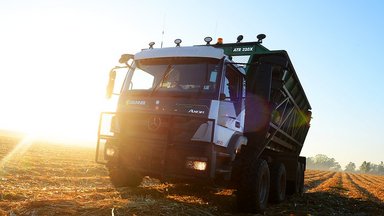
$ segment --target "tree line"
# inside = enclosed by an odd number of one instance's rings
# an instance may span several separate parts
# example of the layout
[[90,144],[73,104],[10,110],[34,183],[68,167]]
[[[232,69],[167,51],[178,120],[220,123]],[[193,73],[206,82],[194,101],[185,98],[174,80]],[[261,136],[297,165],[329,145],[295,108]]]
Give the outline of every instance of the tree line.
[[333,158],[329,158],[329,157],[323,154],[319,154],[313,157],[308,157],[306,160],[306,165],[307,169],[327,170],[334,171],[358,172],[363,173],[368,173],[375,174],[384,175],[384,164],[382,160],[381,163],[377,164],[365,161],[359,166],[357,167],[355,163],[351,162],[348,163],[343,169],[339,163]]

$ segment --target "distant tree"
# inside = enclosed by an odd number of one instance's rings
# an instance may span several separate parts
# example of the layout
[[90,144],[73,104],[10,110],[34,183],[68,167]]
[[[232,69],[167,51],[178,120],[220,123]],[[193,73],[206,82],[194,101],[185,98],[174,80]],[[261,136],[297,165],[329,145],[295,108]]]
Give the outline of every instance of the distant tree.
[[369,172],[377,174],[375,173],[378,173],[378,168],[379,166],[377,164],[371,163],[370,170]]
[[378,173],[380,174],[384,174],[384,164],[382,160],[381,162],[378,166]]
[[315,162],[313,158],[314,157],[307,157],[306,160],[306,167],[310,169],[314,169],[315,167]]
[[314,157],[308,157],[307,160],[307,167],[310,169],[330,170],[341,170],[341,166],[340,165],[334,158],[330,158],[327,156],[323,154],[319,154]]
[[360,165],[359,169],[361,172],[368,173],[372,168],[371,162],[367,162],[365,161]]
[[355,163],[351,162],[349,162],[345,167],[345,171],[350,172],[355,172],[356,168],[356,167]]
[[330,170],[335,171],[341,171],[342,169],[341,165],[337,162],[334,163],[336,164],[332,165],[334,166],[330,168]]

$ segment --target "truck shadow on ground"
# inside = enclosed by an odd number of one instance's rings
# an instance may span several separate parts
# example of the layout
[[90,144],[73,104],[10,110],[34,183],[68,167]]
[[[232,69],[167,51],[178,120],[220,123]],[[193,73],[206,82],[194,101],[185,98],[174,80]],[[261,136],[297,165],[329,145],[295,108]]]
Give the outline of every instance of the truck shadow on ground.
[[[132,214],[144,215],[148,214],[159,215],[173,214],[174,215],[256,215],[254,214],[245,214],[237,212],[236,205],[235,190],[203,185],[187,184],[155,184],[148,186],[142,186],[138,188],[120,188],[118,189],[123,199],[131,199],[136,196],[137,203],[124,207],[124,209],[117,209],[116,213],[121,212]],[[316,192],[314,193],[306,193],[301,196],[299,195],[290,196],[283,202],[279,204],[270,204],[266,210],[262,215],[356,215],[360,216],[367,215],[384,215],[384,204],[373,201],[349,198],[336,193],[324,192]],[[140,202],[148,204],[140,204]]]
[[142,208],[152,209],[148,214],[159,215],[166,215],[170,213],[172,215],[231,215],[236,213],[235,204],[235,197],[232,190],[203,185],[191,184],[169,184],[166,183],[162,184],[156,184],[146,185],[135,188],[126,187],[116,189],[120,192],[121,198],[131,200],[134,202],[142,202],[146,201],[153,204],[143,206],[135,205],[132,209],[130,205],[125,211],[129,209],[132,210],[124,213],[137,213],[140,215],[147,215],[139,210],[145,210]]

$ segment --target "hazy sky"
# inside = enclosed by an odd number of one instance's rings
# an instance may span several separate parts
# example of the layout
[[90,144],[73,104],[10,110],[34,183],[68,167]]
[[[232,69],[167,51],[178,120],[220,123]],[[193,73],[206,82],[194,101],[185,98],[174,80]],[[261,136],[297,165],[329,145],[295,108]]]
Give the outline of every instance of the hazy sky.
[[379,163],[384,160],[384,88],[382,84],[384,73],[382,68],[384,44],[384,3],[380,1],[306,1],[275,1],[271,3],[264,1],[133,1],[126,0],[84,1],[36,1],[0,0],[0,129],[22,130],[46,135],[95,140],[99,112],[107,106],[103,98],[109,69],[114,66],[122,53],[134,53],[147,46],[150,41],[156,42],[155,47],[159,47],[164,33],[164,46],[173,46],[173,39],[182,38],[182,45],[203,44],[204,36],[223,37],[225,42],[234,42],[239,33],[244,35],[244,41],[256,40],[256,34],[263,33],[268,36],[262,44],[270,49],[283,49],[288,51],[313,109],[313,120],[302,155],[311,156],[321,153],[335,158],[343,166],[351,160],[359,166],[363,160]]

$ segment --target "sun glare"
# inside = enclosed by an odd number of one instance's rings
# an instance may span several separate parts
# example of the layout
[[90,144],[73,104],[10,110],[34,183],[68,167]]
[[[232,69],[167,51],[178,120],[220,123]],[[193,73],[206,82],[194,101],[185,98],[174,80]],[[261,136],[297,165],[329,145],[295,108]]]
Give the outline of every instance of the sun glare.
[[13,148],[11,152],[8,153],[5,157],[0,160],[0,169],[4,168],[5,165],[11,160],[15,158],[17,158],[23,155],[29,148],[32,144],[34,140],[34,137],[32,136],[26,136]]
[[0,55],[2,62],[0,66],[0,96],[2,103],[0,110],[0,129],[22,132],[31,135],[37,139],[45,139],[70,143],[79,143],[89,142],[95,145],[99,118],[100,111],[112,111],[115,102],[108,101],[104,98],[108,75],[108,71],[117,60],[113,61],[103,54],[108,53],[104,45],[99,45],[99,40],[109,32],[101,33],[97,26],[87,25],[88,21],[76,18],[76,14],[70,17],[64,11],[60,11],[35,13],[31,11],[27,11],[4,27],[5,32],[12,32],[11,36],[5,35],[4,40],[0,41],[1,48]]
[[[16,116],[21,119],[17,120],[12,116],[16,114],[11,112],[11,118],[9,119],[4,118],[2,124],[8,125],[6,129],[22,132],[28,135],[28,141],[32,137],[36,140],[44,140],[58,142],[66,144],[75,144],[82,145],[91,144],[95,145],[96,141],[98,124],[100,113],[103,109],[102,107],[108,107],[108,101],[98,100],[100,101],[88,99],[83,101],[71,100],[64,100],[64,103],[69,103],[71,106],[60,104],[55,104],[55,102],[48,100],[40,103],[33,107],[25,107],[26,111]],[[109,110],[113,108],[105,108]]]

